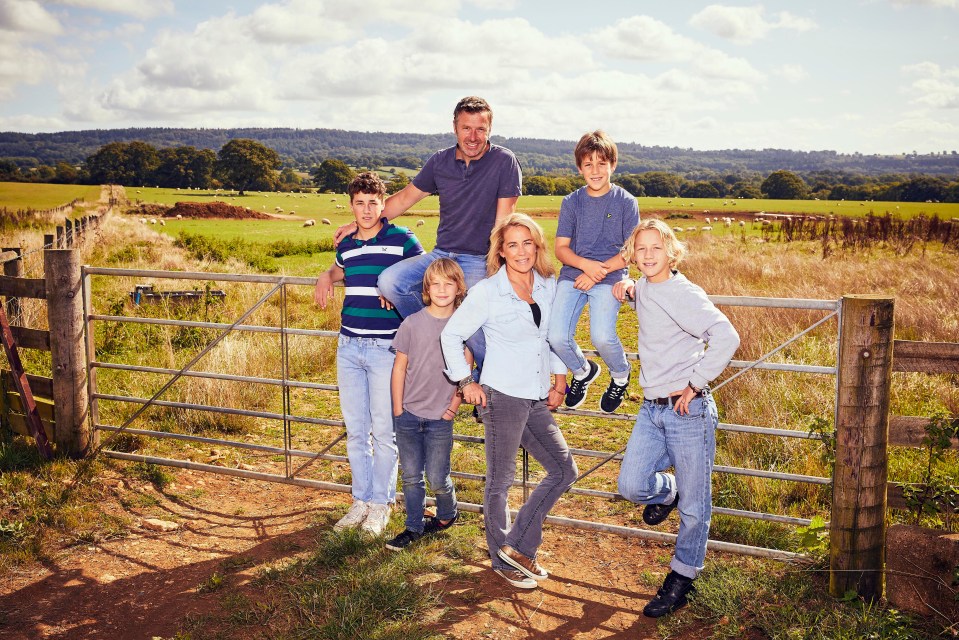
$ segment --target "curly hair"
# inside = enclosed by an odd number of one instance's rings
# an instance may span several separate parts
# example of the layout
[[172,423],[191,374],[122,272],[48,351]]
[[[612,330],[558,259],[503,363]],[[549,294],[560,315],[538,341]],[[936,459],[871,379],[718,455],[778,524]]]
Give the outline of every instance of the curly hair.
[[367,171],[359,174],[351,180],[347,189],[351,203],[356,193],[377,194],[382,201],[387,193],[386,185],[376,172]]

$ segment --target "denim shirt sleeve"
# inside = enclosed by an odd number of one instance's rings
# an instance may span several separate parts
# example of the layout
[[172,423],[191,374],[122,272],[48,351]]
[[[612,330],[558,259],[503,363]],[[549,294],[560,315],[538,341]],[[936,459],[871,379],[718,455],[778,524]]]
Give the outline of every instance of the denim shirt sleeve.
[[487,287],[482,285],[488,281],[482,281],[471,289],[459,308],[454,312],[440,336],[441,346],[446,366],[444,372],[451,381],[458,381],[470,375],[471,371],[464,354],[464,343],[470,337],[486,323],[489,317],[489,305],[487,301]]

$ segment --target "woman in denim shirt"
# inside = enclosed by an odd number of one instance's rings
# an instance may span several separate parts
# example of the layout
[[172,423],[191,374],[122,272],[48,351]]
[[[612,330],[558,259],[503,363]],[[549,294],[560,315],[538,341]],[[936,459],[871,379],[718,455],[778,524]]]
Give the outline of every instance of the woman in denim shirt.
[[[548,347],[547,334],[556,285],[542,230],[528,215],[513,213],[499,223],[491,234],[487,265],[488,277],[472,287],[440,336],[449,379],[458,381],[465,401],[477,405],[484,424],[487,471],[484,498],[486,536],[493,570],[513,586],[530,589],[549,575],[536,561],[536,553],[542,541],[542,524],[550,509],[577,478],[577,467],[551,412],[564,400],[566,387],[566,366]],[[507,493],[515,477],[516,455],[521,444],[548,472],[520,510],[511,527]],[[479,384],[474,381],[463,353],[464,342],[478,330],[483,329],[488,349]]]

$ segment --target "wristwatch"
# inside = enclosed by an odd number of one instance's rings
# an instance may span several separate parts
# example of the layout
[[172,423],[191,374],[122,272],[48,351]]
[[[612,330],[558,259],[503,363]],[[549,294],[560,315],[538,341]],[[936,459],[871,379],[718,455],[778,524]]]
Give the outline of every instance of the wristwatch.
[[460,380],[457,384],[458,388],[460,391],[464,390],[466,386],[475,382],[474,378],[470,375]]

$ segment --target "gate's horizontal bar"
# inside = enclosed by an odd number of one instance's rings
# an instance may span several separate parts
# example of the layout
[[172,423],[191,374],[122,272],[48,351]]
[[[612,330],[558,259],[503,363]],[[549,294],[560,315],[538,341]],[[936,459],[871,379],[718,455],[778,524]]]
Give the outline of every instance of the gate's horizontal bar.
[[287,328],[283,329],[279,327],[255,325],[234,325],[227,323],[216,323],[197,321],[176,320],[163,318],[150,318],[119,316],[92,314],[86,317],[91,320],[154,325],[196,328],[222,329],[263,333],[311,336],[326,337],[336,337],[340,335],[338,331]]
[[714,472],[765,478],[770,479],[782,480],[821,485],[828,485],[832,483],[831,479],[822,477],[767,471],[715,465]]
[[332,420],[291,415],[285,416],[279,413],[251,411],[233,408],[156,400],[150,402],[148,398],[144,398],[103,394],[92,394],[91,398],[103,400],[144,404],[151,404],[157,406],[215,412],[233,415],[239,415],[269,419],[282,420],[286,419],[294,422],[330,426],[346,426],[342,420]]
[[107,275],[121,277],[132,277],[185,280],[220,281],[272,284],[287,284],[294,285],[315,286],[317,278],[224,273],[128,269],[85,266],[81,268],[84,274],[95,275]]
[[842,302],[836,300],[760,297],[708,295],[710,301],[717,305],[777,308],[828,310],[837,310]]
[[[761,362],[755,365],[752,361],[732,360],[728,366],[735,369],[742,369],[748,367],[755,369],[796,372],[803,373],[833,375],[837,374],[837,368],[826,366],[783,363],[779,363]],[[588,349],[582,349],[584,355],[600,357],[599,351]],[[634,352],[626,352],[626,359],[635,361],[639,360],[638,354]]]
[[[176,467],[265,481],[269,481],[347,493],[352,491],[351,486],[299,478],[290,478],[280,475],[222,467],[179,460],[105,450],[103,455],[117,459]],[[557,516],[546,516],[546,523],[578,529],[618,534],[623,536],[650,539],[673,544],[676,538],[674,534],[587,521]],[[745,555],[779,559],[803,559],[805,555],[773,549],[710,540],[706,543],[708,549]],[[467,512],[482,513],[482,506],[473,503],[459,502],[457,508]],[[516,518],[517,513],[514,509],[511,517]]]
[[[195,377],[230,381],[245,382],[282,386],[285,381],[278,379],[241,376],[211,372],[193,371],[188,371],[180,374],[185,377]],[[96,361],[90,364],[91,368],[96,368],[172,375],[180,373],[181,370],[100,362]],[[289,380],[285,383],[288,387],[337,391],[339,386],[325,384]]]

